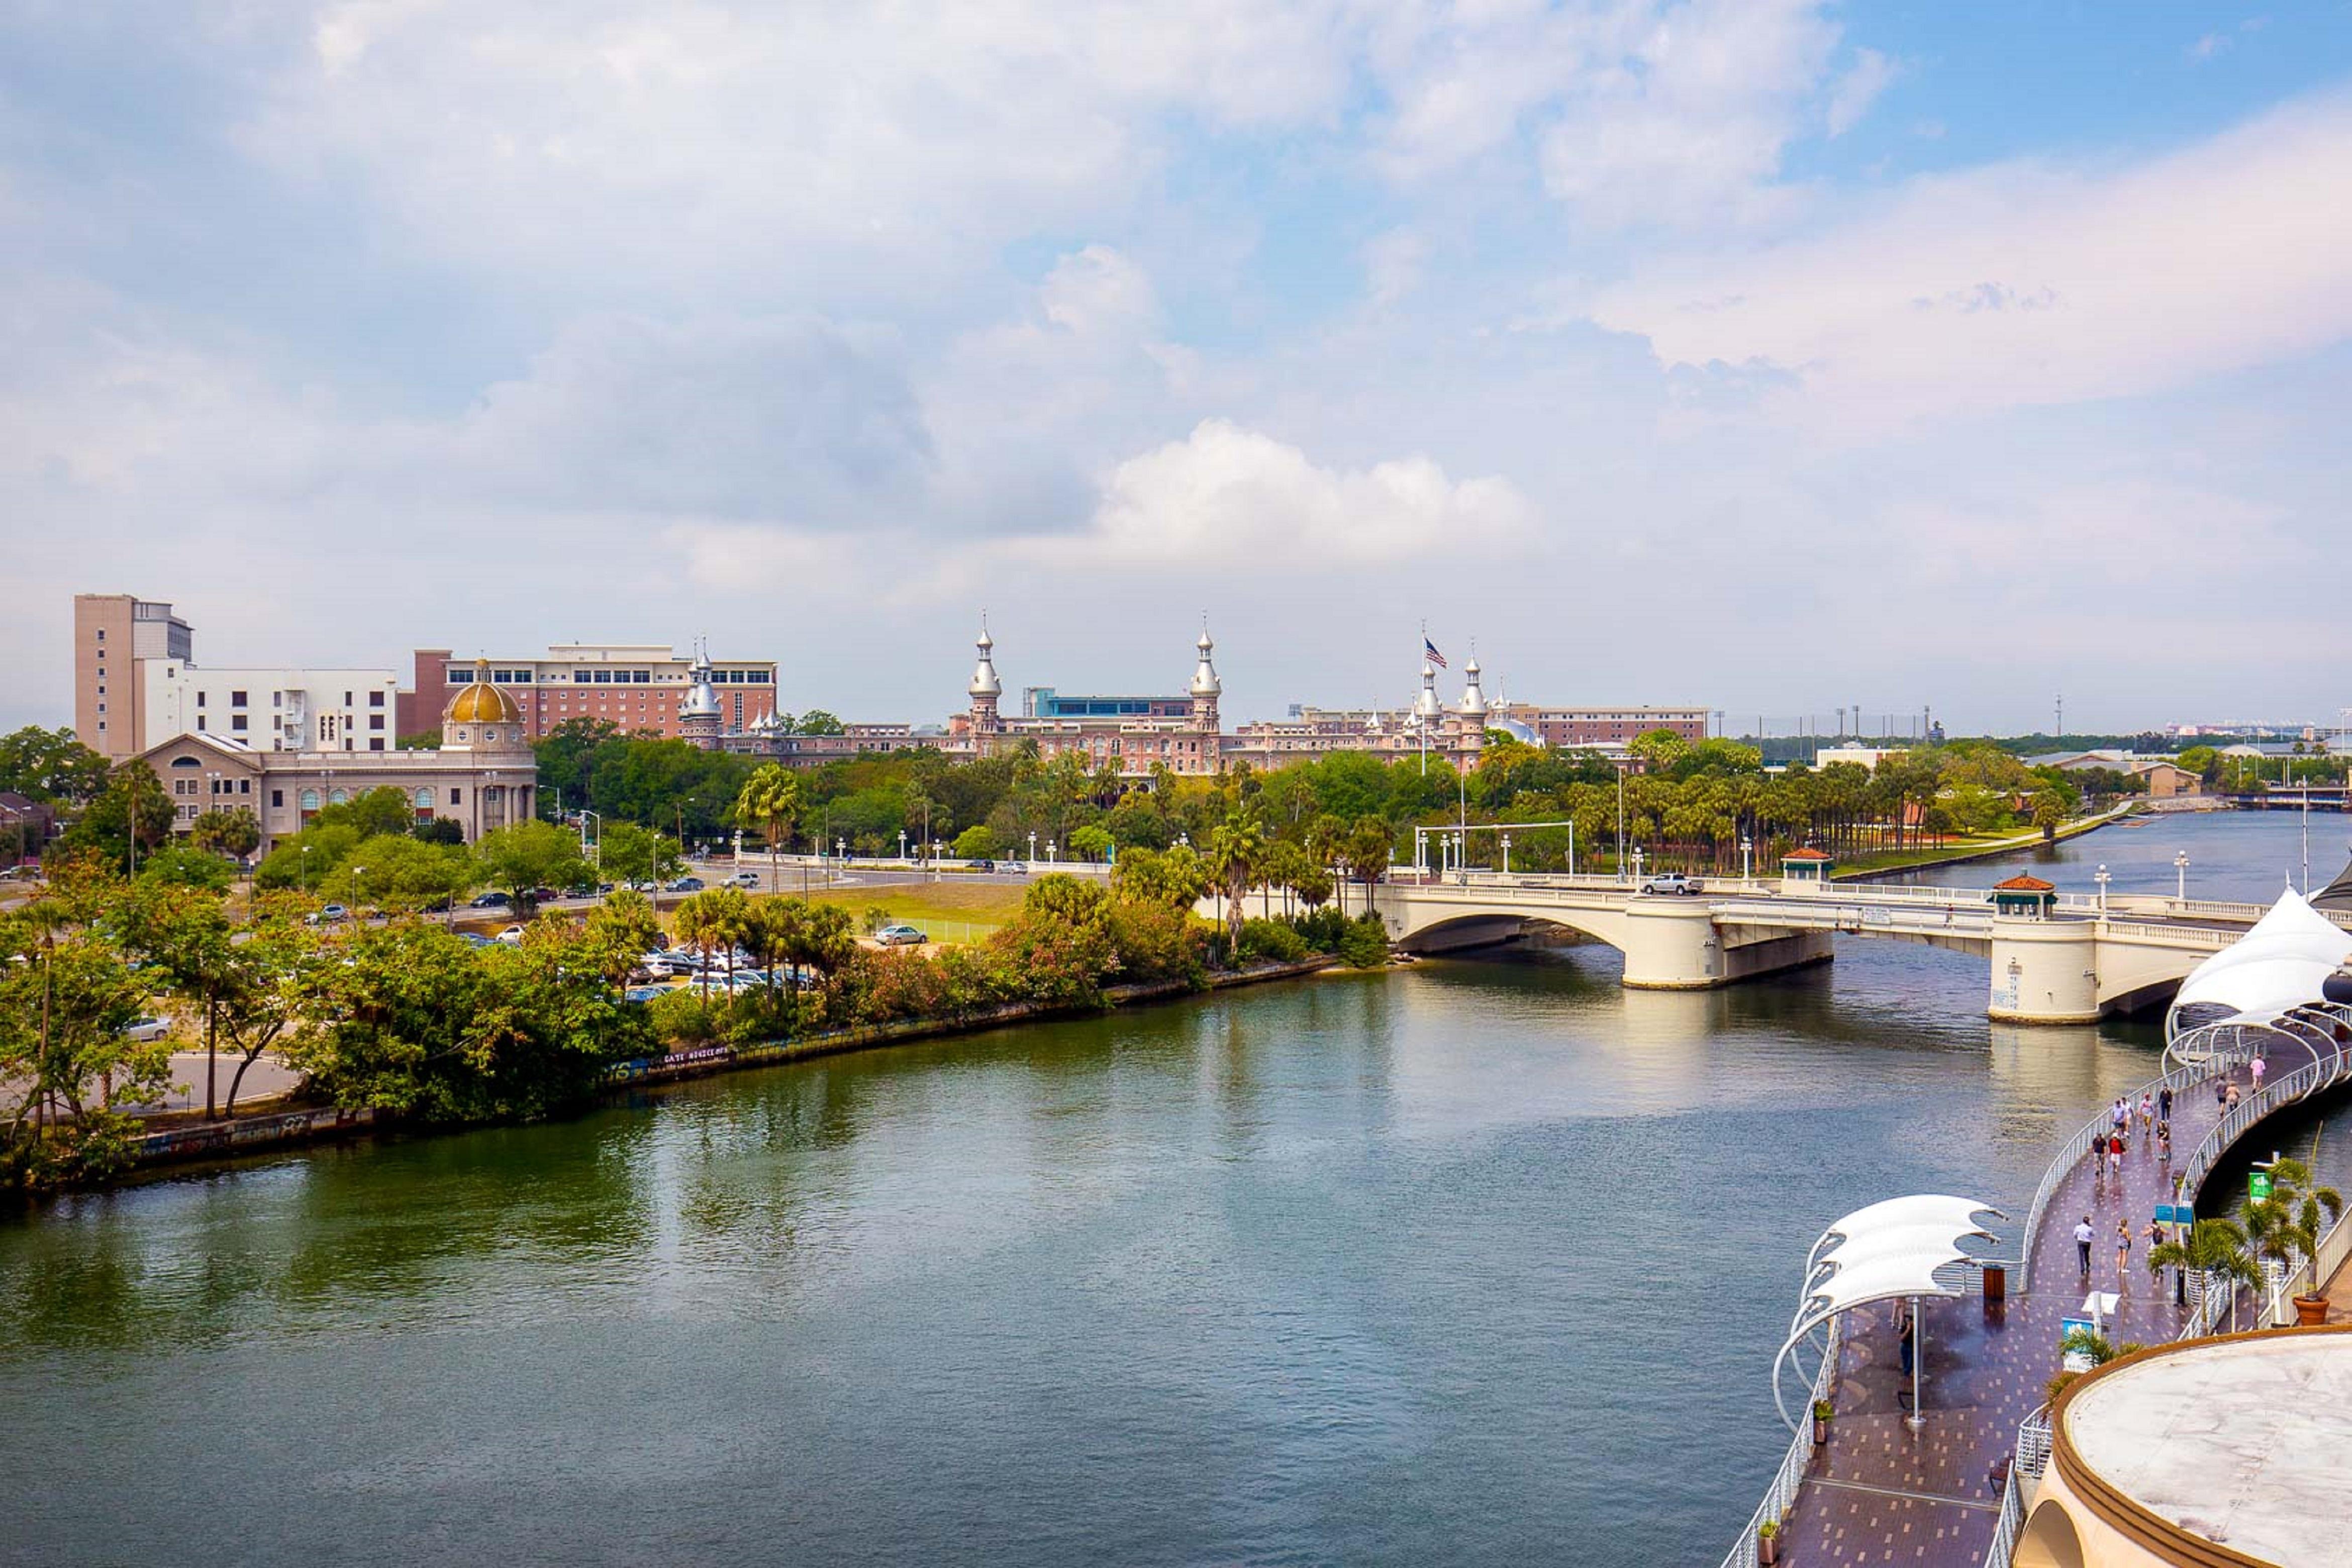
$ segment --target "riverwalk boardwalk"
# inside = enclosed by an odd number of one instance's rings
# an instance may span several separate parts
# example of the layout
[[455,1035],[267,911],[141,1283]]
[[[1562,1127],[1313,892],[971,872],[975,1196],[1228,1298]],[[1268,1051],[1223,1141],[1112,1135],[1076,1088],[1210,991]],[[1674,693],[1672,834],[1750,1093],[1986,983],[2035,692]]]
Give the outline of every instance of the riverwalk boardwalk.
[[[2105,1173],[2103,1155],[2086,1151],[2096,1120],[2055,1161],[2022,1239],[2023,1288],[1993,1300],[1972,1278],[1970,1294],[1920,1300],[1919,1415],[1911,1420],[1912,1378],[1902,1369],[1895,1303],[1879,1303],[1847,1313],[1834,1336],[1828,1394],[1834,1411],[1824,1444],[1809,1447],[1801,1435],[1758,1518],[1725,1560],[1726,1568],[1759,1560],[1754,1524],[1786,1504],[1777,1543],[1780,1563],[1796,1565],[1920,1564],[1931,1568],[2006,1564],[2016,1518],[2014,1496],[2003,1495],[2023,1424],[2042,1408],[2068,1321],[2091,1318],[2085,1299],[2101,1292],[2102,1329],[2112,1342],[2157,1343],[2235,1318],[2252,1328],[2262,1306],[2250,1293],[2200,1315],[2176,1294],[2182,1281],[2147,1269],[2147,1227],[2159,1204],[2194,1196],[2215,1157],[2267,1115],[2352,1073],[2352,1048],[2337,1039],[2331,1056],[2260,1092],[2243,1059],[2219,1058],[2168,1076],[2175,1095],[2169,1162],[2136,1121],[2118,1176]],[[2086,1215],[2094,1237],[2087,1273],[2082,1268],[2074,1230]],[[2129,1226],[2131,1249],[2118,1267],[2117,1223]],[[2245,1105],[2228,1112],[2218,1098],[2234,1087]]]

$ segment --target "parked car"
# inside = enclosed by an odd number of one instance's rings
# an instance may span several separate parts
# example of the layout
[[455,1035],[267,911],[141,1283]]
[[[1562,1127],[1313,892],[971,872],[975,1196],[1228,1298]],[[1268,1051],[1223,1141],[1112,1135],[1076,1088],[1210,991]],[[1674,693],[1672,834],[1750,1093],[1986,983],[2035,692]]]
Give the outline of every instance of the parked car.
[[1024,862],[1016,860],[1006,860],[999,863],[995,868],[1004,873],[1013,875],[1027,875],[1027,868]]
[[910,924],[892,924],[881,928],[876,932],[877,941],[883,945],[919,945],[928,942],[926,933]]
[[971,868],[977,871],[985,873],[993,872],[998,869],[997,862],[992,858],[981,858],[971,862]]
[[350,912],[346,906],[337,903],[327,903],[311,917],[311,923],[330,923],[341,921],[349,918]]
[[520,945],[523,940],[527,928],[520,924],[513,924],[498,932],[496,941],[511,945]]
[[737,873],[727,880],[732,884],[749,888],[756,888],[760,881],[759,872],[751,870],[744,870]]
[[1642,884],[1643,893],[1684,896],[1697,895],[1703,891],[1703,881],[1678,872],[1668,872],[1651,877]]
[[693,974],[697,963],[691,956],[663,952],[642,954],[638,963],[639,969],[650,975],[660,977],[682,977]]
[[483,948],[493,945],[491,939],[472,931],[460,931],[456,933],[460,941],[474,948]]
[[666,890],[676,892],[697,892],[704,889],[706,885],[702,879],[689,875],[678,877],[667,884]]
[[142,1017],[119,1031],[123,1037],[137,1042],[151,1042],[166,1038],[170,1033],[170,1026],[164,1019],[150,1016]]
[[624,1000],[630,1003],[642,1004],[650,1002],[666,994],[669,988],[658,985],[639,985],[628,988],[624,994]]
[[512,900],[508,893],[496,891],[486,891],[470,900],[467,907],[481,910],[509,908]]

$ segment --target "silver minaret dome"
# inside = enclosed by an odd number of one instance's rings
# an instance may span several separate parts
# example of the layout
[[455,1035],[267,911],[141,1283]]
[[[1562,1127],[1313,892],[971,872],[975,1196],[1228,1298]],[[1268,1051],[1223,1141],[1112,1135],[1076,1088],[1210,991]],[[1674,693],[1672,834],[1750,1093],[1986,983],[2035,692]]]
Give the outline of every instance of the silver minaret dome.
[[1215,697],[1221,695],[1221,683],[1212,660],[1213,643],[1205,626],[1196,644],[1198,661],[1191,685],[1191,694],[1197,698]]
[[1001,696],[1002,685],[992,663],[992,639],[984,624],[977,640],[978,661],[968,689],[969,695],[974,698],[995,698]]
[[1488,713],[1488,705],[1484,696],[1480,679],[1480,667],[1474,653],[1465,665],[1466,683],[1458,710],[1463,717],[1482,719]]
[[1435,689],[1436,672],[1433,665],[1424,661],[1422,672],[1422,689],[1415,700],[1412,710],[1416,721],[1433,721],[1442,716],[1443,707]]

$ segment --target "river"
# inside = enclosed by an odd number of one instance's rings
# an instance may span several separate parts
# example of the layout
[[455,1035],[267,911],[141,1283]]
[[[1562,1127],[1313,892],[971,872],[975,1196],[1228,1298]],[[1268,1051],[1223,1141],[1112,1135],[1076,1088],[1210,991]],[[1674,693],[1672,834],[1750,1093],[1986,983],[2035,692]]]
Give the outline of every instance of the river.
[[[1625,994],[1605,947],[1426,963],[715,1079],[560,1124],[362,1143],[59,1202],[0,1226],[0,1563],[1489,1563],[1713,1564],[1745,1518],[1784,1443],[1766,1383],[1807,1244],[1844,1209],[1906,1191],[1958,1191],[2022,1212],[2053,1145],[2098,1105],[2157,1068],[2151,1025],[2027,1029],[1988,1025],[1981,959],[1849,939],[1832,966],[1710,994]],[[2254,898],[2273,888],[2293,817],[2236,816],[2103,832],[2057,851],[2060,885],[2084,883],[2090,861],[2164,873],[2186,843],[2194,893]]]

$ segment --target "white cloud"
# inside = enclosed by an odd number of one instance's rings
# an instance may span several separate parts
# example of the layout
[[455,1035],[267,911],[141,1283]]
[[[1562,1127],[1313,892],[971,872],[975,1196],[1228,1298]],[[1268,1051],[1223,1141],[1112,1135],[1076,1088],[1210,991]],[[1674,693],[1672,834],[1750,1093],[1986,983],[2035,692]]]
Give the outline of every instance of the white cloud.
[[1384,307],[1395,304],[1419,286],[1432,247],[1427,236],[1411,227],[1396,227],[1384,232],[1365,244],[1362,250],[1369,296],[1373,305]]
[[1507,481],[1496,476],[1453,481],[1434,461],[1418,454],[1348,471],[1317,465],[1299,448],[1222,418],[1201,423],[1187,438],[1131,458],[1111,471],[1090,529],[1076,540],[1050,542],[1052,552],[1075,546],[1077,559],[1100,567],[1156,565],[1215,575],[1245,560],[1257,565],[1294,563],[1341,571],[1499,544],[1528,531],[1533,509]]
[[1854,63],[1835,85],[1825,111],[1825,128],[1832,138],[1841,137],[1861,121],[1884,90],[1895,79],[1899,72],[1895,63],[1880,51],[1865,47],[1857,50]]
[[2352,334],[2352,300],[2345,258],[2352,253],[2352,210],[2313,195],[2352,184],[2352,102],[2337,97],[2294,106],[2185,150],[2118,170],[2074,170],[2020,163],[1915,181],[1878,209],[1808,237],[1755,251],[1663,258],[1586,301],[1591,319],[1610,329],[1643,334],[1668,365],[1755,365],[1793,374],[1802,391],[1782,396],[1867,428],[1942,414],[2144,394],[2311,350]]

